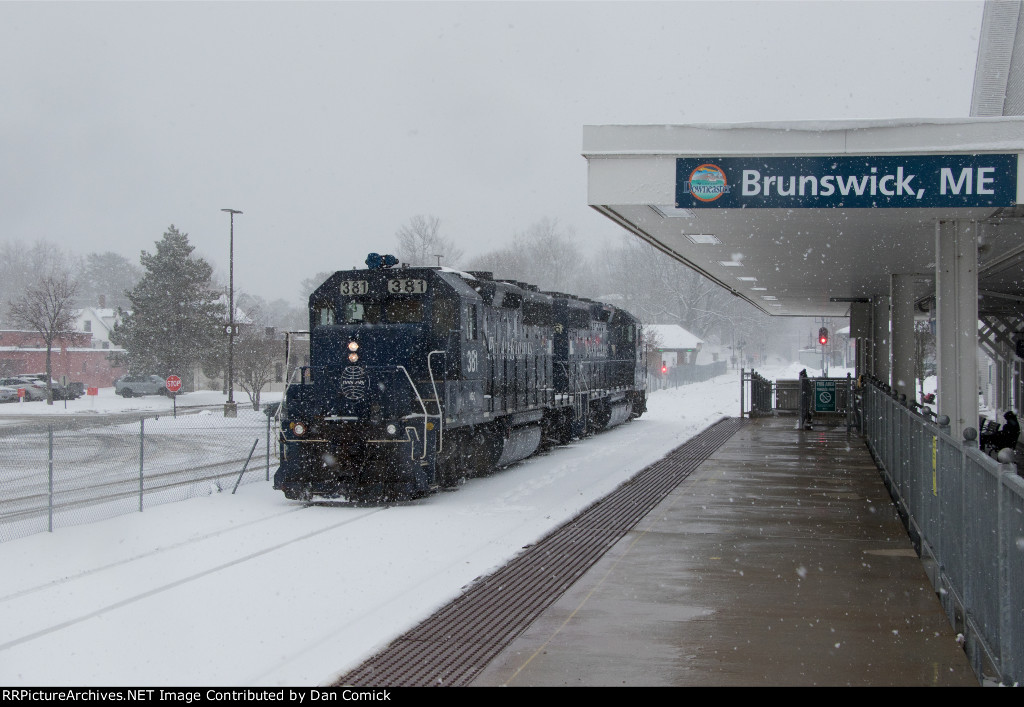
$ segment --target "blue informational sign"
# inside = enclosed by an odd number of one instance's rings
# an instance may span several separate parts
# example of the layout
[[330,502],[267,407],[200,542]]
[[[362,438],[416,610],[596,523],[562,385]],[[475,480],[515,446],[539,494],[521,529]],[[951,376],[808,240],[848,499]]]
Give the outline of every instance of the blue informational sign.
[[1016,204],[1018,154],[965,154],[957,155],[789,157],[678,158],[676,162],[676,207],[681,208],[906,208],[1005,207]]

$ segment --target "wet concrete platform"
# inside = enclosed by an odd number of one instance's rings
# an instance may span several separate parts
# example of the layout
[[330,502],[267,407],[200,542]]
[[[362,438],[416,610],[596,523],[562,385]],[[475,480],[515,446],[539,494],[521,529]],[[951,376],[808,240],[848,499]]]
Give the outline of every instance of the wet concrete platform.
[[479,674],[473,685],[544,686],[979,686],[861,438],[842,427],[797,431],[794,418],[757,418],[741,428]]

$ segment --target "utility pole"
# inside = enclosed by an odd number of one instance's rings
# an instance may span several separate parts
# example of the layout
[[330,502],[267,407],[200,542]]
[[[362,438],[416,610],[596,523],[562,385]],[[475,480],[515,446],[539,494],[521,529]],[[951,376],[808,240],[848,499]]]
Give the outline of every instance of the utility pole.
[[238,210],[226,208],[221,210],[230,214],[229,268],[229,323],[227,331],[229,339],[228,352],[228,399],[224,408],[224,417],[237,417],[237,407],[233,399],[233,343],[235,335],[233,286],[233,220],[235,214],[243,214]]

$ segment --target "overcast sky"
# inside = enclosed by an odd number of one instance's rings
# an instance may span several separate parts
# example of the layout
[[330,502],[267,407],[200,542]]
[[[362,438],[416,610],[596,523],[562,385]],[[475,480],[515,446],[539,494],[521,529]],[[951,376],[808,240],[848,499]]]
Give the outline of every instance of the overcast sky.
[[505,244],[544,216],[575,229],[581,243],[615,242],[622,231],[586,206],[586,162],[580,155],[583,124],[647,124],[968,116],[982,10],[981,2],[848,2],[264,2],[0,3],[0,241],[50,240],[80,254],[111,250],[136,261],[174,223],[227,280],[229,247],[227,207],[245,212],[235,219],[235,290],[300,303],[299,282],[319,271],[361,266],[367,252],[393,250],[395,231],[417,213],[439,216],[443,234],[474,255]]

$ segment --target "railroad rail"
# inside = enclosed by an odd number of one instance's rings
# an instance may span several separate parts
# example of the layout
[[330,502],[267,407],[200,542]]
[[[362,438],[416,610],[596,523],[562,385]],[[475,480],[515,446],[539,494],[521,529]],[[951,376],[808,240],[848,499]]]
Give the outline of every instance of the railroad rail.
[[384,650],[338,679],[338,686],[468,686],[483,669],[631,529],[691,473],[727,441],[747,421],[725,417],[643,471],[532,546],[496,572],[475,582],[464,594],[397,639]]

